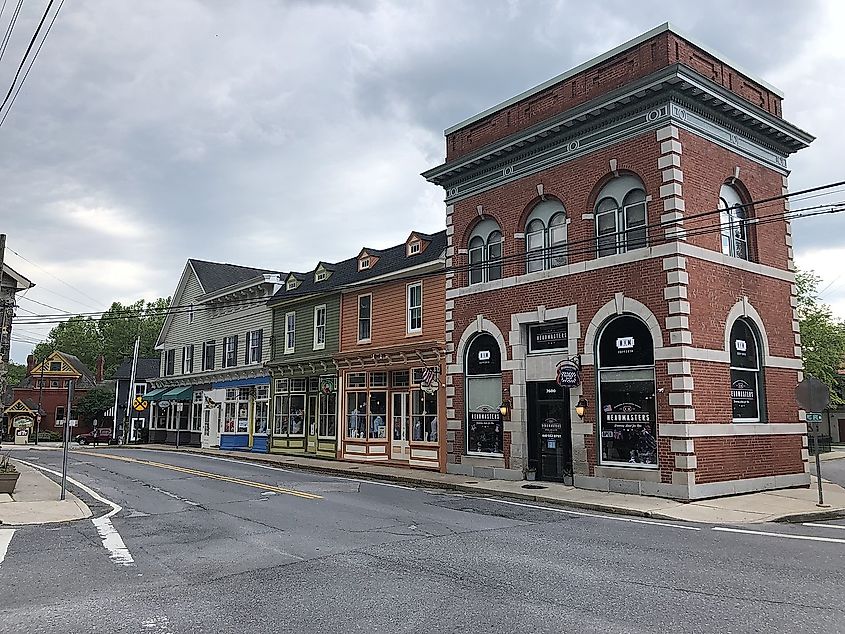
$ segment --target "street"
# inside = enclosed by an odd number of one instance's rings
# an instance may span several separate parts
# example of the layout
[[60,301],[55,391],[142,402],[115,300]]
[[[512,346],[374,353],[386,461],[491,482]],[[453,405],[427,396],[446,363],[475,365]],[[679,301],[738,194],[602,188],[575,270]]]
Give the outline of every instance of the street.
[[[75,485],[72,490],[91,506],[95,520],[0,530],[9,543],[4,560],[0,538],[0,632],[26,632],[341,632],[654,632],[828,632],[845,631],[845,521],[809,525],[759,524],[738,527],[677,523],[541,507],[527,503],[285,470],[213,457],[130,449],[72,450],[69,461],[69,476],[94,491],[100,501]],[[14,458],[54,470],[62,468],[60,451],[16,451]],[[110,517],[115,532],[106,536],[96,520],[114,510],[113,504],[122,508]]]

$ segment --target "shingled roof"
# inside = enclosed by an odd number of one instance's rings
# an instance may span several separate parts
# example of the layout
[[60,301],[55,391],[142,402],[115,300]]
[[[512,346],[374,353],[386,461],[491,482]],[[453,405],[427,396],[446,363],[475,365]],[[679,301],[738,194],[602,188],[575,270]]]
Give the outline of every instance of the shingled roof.
[[321,263],[329,270],[333,271],[329,278],[319,282],[315,282],[313,271],[305,273],[295,273],[296,278],[302,283],[295,289],[289,291],[284,287],[275,293],[268,303],[273,304],[309,295],[334,291],[339,291],[344,287],[365,282],[370,279],[398,272],[404,269],[434,261],[442,257],[446,247],[446,232],[442,231],[434,234],[424,234],[416,232],[417,236],[429,242],[425,250],[421,253],[408,257],[406,242],[381,250],[365,248],[366,253],[378,256],[378,262],[371,268],[358,271],[358,256],[333,264]]
[[220,263],[194,259],[188,259],[206,293],[211,293],[265,274],[275,274],[280,272],[272,270],[248,267],[226,263]]
[[[159,377],[160,367],[160,359],[156,357],[154,358],[139,358],[136,370],[136,381]],[[131,378],[131,373],[132,359],[126,359],[118,367],[111,378],[114,379],[127,379]]]

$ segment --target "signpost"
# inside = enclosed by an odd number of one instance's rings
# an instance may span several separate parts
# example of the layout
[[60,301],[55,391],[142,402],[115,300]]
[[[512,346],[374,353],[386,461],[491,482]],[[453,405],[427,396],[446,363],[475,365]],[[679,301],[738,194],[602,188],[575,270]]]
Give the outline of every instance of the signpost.
[[150,403],[142,398],[144,397],[139,395],[135,397],[132,405],[135,411],[142,412],[146,410]]
[[63,430],[63,453],[62,466],[61,489],[60,499],[65,501],[66,497],[67,463],[70,435],[70,429],[73,423],[71,417],[72,413],[71,409],[75,384],[74,380],[69,380],[67,390],[66,419],[66,423]]
[[819,450],[819,434],[822,417],[821,412],[828,407],[830,398],[829,389],[824,383],[812,376],[808,376],[795,387],[795,397],[799,404],[806,412],[806,421],[812,432],[814,440],[816,469],[819,502],[816,506],[823,507],[830,506],[824,505]]

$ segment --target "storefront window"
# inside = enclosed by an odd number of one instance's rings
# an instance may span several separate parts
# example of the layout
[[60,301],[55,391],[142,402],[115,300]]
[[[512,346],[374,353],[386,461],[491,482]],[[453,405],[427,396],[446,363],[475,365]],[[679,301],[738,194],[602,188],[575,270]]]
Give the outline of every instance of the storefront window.
[[756,334],[752,325],[744,319],[738,319],[732,327],[730,337],[730,368],[732,415],[734,422],[759,422],[763,420],[762,391],[759,351]]
[[380,391],[378,392],[369,392],[369,438],[375,438],[382,439],[387,437],[387,396],[386,392]]
[[350,438],[366,438],[367,402],[367,392],[347,392],[347,436]]
[[437,393],[428,393],[421,390],[415,390],[411,392],[412,408],[412,440],[416,442],[437,442],[438,438],[438,402]]
[[250,388],[246,387],[238,388],[237,417],[237,433],[247,433],[249,425],[250,393]]
[[326,438],[334,438],[337,433],[336,425],[337,413],[337,393],[333,391],[328,393],[321,393],[319,399],[319,421],[318,436]]
[[203,392],[197,390],[193,395],[192,413],[191,420],[191,430],[198,432],[201,430],[202,422],[203,398]]
[[601,463],[606,464],[618,464],[657,467],[656,409],[653,341],[648,327],[638,318],[631,316],[621,316],[612,320],[605,328],[599,340],[598,360],[599,372],[599,404],[600,416],[599,427]]
[[489,334],[480,334],[472,341],[467,350],[465,363],[467,422],[467,452],[482,454],[503,454],[503,429],[502,416],[499,410],[502,398],[501,355],[497,340]]
[[269,385],[258,385],[256,389],[255,414],[254,433],[259,434],[268,434],[269,412]]
[[290,413],[289,414],[289,436],[303,436],[305,432],[305,394],[291,394],[289,398]]

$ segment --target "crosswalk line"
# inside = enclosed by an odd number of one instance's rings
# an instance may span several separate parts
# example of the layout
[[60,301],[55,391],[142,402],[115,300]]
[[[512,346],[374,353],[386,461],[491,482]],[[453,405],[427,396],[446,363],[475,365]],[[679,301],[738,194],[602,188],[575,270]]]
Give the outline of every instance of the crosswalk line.
[[4,561],[9,545],[15,532],[15,529],[2,529],[0,532],[0,564]]

